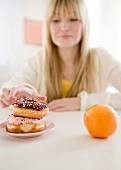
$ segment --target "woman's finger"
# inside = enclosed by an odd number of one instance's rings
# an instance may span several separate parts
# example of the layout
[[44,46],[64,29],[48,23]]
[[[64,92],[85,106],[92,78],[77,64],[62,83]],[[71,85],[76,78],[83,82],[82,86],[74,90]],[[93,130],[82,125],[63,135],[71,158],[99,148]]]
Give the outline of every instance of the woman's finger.
[[15,94],[16,99],[17,98],[21,98],[21,97],[25,98],[23,97],[31,98],[35,98],[42,101],[46,101],[47,99],[47,97],[45,96],[41,96],[37,94],[36,93],[29,90],[25,91],[27,90],[23,90],[23,91],[20,92],[20,91]]
[[1,101],[7,106],[8,106],[13,102],[11,102],[5,98],[4,94],[2,94],[1,97]]
[[2,91],[6,99],[8,100],[9,98],[10,89],[6,88],[3,88]]
[[9,95],[9,99],[11,99],[15,100],[16,99],[16,95],[18,91],[17,88],[12,88],[10,91]]
[[3,102],[0,98],[0,105],[2,108],[9,107],[4,103]]
[[18,98],[18,99],[23,97],[24,99],[24,97],[31,98],[35,98],[42,101],[46,101],[47,99],[47,97],[46,96],[42,96],[37,93],[32,89],[27,87],[19,86],[21,87],[12,88],[9,94],[9,98],[14,100]]
[[26,97],[30,97],[31,95],[25,90],[22,88],[19,87],[11,89],[9,96],[9,98],[14,100],[24,97],[22,98]]

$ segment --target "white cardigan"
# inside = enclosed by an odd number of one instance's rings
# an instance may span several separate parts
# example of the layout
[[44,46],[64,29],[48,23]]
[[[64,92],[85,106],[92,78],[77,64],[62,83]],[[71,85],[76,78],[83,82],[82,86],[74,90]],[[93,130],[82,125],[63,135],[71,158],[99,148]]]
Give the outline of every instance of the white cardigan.
[[[91,106],[95,104],[105,104],[109,105],[115,109],[121,109],[121,63],[120,63],[114,59],[111,55],[104,50],[100,48],[96,48],[97,54],[98,59],[100,64],[100,71],[101,75],[99,75],[101,80],[96,82],[99,87],[100,85],[100,93],[97,93],[89,94],[85,91],[82,91],[77,95],[81,97],[80,104],[80,108],[81,110],[85,110]],[[42,54],[43,52],[42,50],[38,50],[28,61],[22,69],[18,72],[15,75],[10,81],[3,84],[2,88],[6,87],[10,88],[22,85],[24,85],[34,89],[40,94],[42,95],[46,95],[46,90],[44,72],[44,59]],[[108,93],[106,92],[106,88],[107,88],[109,84],[117,89],[119,92],[114,94]]]

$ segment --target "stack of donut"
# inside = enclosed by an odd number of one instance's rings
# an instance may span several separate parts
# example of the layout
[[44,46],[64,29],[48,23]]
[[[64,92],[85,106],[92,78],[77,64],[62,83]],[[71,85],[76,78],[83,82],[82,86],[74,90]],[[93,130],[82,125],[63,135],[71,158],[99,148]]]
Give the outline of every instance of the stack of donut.
[[7,119],[7,121],[6,128],[8,132],[15,133],[33,133],[42,131],[46,129],[46,126],[44,118],[48,113],[49,111],[49,109],[46,103],[44,102],[39,101],[38,99],[26,98],[22,98],[17,100],[16,100],[12,108],[13,114],[10,114]]

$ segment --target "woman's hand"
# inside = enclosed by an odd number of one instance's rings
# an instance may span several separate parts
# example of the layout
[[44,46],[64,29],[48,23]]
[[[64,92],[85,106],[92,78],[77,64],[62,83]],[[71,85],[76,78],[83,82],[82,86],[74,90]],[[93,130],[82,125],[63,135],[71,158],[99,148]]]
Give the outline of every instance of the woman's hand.
[[22,86],[17,86],[19,87],[15,87],[11,89],[7,88],[3,88],[2,90],[2,94],[0,96],[0,106],[3,108],[8,107],[12,104],[13,104],[15,100],[20,98],[23,97],[32,98],[36,98],[40,100],[45,101],[47,99],[46,96],[41,96],[36,92],[32,89],[28,87]]
[[78,97],[75,97],[71,98],[67,98],[57,99],[52,101],[48,104],[49,110],[54,111],[69,111],[76,110],[80,110],[80,98]]

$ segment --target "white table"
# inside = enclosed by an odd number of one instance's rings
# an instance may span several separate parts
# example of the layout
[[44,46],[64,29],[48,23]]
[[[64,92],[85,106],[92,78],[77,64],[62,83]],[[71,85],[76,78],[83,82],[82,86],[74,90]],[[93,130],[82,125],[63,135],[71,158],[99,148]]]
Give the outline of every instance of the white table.
[[[40,136],[35,138],[21,139],[9,137],[0,134],[0,170],[121,170],[121,126],[119,123],[119,127],[116,133],[109,138],[105,139],[99,139],[91,137],[86,130],[83,121],[83,113],[79,111],[75,111],[73,112],[50,112],[46,118],[46,119],[51,121],[55,123],[56,125],[55,129]],[[11,109],[0,109],[0,123],[4,122],[7,118],[7,115],[11,113]],[[121,124],[121,111],[118,112],[119,118]]]

